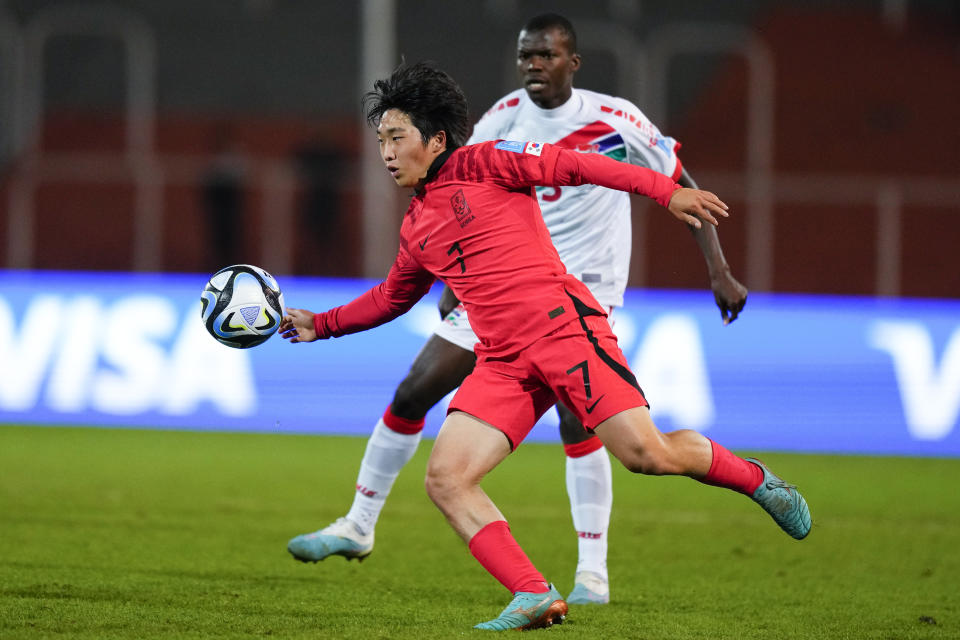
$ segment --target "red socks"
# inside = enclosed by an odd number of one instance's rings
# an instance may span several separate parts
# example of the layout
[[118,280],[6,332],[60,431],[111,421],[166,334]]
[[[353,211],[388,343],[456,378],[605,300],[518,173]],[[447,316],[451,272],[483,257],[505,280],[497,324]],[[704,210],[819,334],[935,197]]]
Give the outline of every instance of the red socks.
[[534,566],[511,534],[508,524],[504,521],[494,521],[484,527],[470,539],[468,546],[472,554],[484,568],[513,594],[519,592],[546,593],[550,588],[542,575]]
[[423,430],[425,419],[411,420],[396,416],[391,411],[392,407],[388,407],[383,416],[384,424],[391,430],[400,434],[411,435],[418,433]]
[[599,437],[594,436],[584,441],[576,444],[563,444],[566,455],[571,458],[577,458],[585,456],[601,448],[603,444]]
[[707,474],[700,482],[710,485],[727,488],[751,496],[763,480],[763,472],[760,467],[746,460],[735,455],[722,446],[711,440],[713,458],[711,466]]

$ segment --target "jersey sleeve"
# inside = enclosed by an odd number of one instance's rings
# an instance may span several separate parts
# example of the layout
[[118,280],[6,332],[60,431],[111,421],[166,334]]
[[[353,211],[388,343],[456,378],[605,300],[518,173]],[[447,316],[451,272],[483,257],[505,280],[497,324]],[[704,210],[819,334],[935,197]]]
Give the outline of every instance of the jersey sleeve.
[[373,328],[390,321],[406,312],[429,291],[434,281],[434,277],[419,265],[405,249],[401,248],[385,280],[350,302],[314,316],[314,325],[318,338],[324,339],[358,332]]
[[673,138],[663,135],[660,131],[643,113],[640,109],[628,101],[620,99],[615,110],[609,107],[600,107],[603,112],[612,112],[615,117],[615,124],[623,137],[627,148],[627,161],[638,166],[644,166],[667,176],[676,181],[680,178],[683,168],[677,152],[682,145]]
[[477,151],[488,154],[492,179],[509,188],[540,186],[578,186],[584,184],[591,184],[647,196],[667,207],[674,191],[680,187],[670,178],[649,168],[627,164],[599,154],[584,154],[549,144],[530,142],[498,141],[476,146]]

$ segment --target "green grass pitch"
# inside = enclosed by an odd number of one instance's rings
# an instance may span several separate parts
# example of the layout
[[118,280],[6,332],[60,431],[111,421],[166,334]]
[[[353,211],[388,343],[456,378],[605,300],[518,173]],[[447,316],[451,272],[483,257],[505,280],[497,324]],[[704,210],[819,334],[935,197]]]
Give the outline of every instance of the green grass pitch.
[[[398,481],[379,523],[375,552],[362,564],[335,557],[314,565],[295,562],[284,549],[288,537],[321,527],[348,510],[365,439],[264,434],[239,434],[0,426],[0,638],[427,638],[478,637],[471,625],[496,616],[510,595],[481,569],[426,497],[421,482],[431,442],[425,442]],[[703,639],[842,638],[861,639],[960,638],[960,460],[763,454],[772,468],[802,488],[811,506],[815,529],[800,543],[783,534],[766,514],[745,497],[683,478],[637,477],[614,465],[615,494],[609,557],[613,603],[603,607],[573,606],[564,625],[530,633],[573,638]],[[510,521],[514,534],[540,569],[565,594],[571,589],[577,551],[565,492],[563,455],[559,445],[524,444],[483,485]]]

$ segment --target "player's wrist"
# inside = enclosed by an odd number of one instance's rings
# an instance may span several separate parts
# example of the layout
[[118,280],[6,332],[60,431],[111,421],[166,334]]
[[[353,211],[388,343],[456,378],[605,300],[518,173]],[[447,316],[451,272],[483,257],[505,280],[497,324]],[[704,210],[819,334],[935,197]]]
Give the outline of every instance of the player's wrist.
[[314,313],[311,321],[316,335],[316,339],[327,339],[331,337],[332,333],[328,325],[327,320],[328,312]]
[[672,183],[672,187],[665,195],[655,198],[661,205],[668,209],[669,209],[672,202],[677,193],[684,188],[680,185],[676,183]]
[[711,279],[714,280],[727,277],[731,272],[729,265],[725,260],[720,261],[708,261],[707,263],[708,273]]

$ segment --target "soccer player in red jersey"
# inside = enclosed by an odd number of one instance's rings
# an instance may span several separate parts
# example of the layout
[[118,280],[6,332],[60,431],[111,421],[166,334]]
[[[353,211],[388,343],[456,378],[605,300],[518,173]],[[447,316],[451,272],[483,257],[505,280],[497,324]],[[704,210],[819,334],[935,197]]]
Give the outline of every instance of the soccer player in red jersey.
[[687,225],[717,224],[716,216],[727,217],[727,208],[712,192],[683,188],[661,174],[594,154],[582,154],[534,141],[496,141],[463,147],[469,131],[467,104],[461,90],[448,75],[426,63],[400,67],[365,96],[366,116],[376,128],[383,162],[398,186],[415,190],[401,227],[399,252],[386,280],[347,304],[322,313],[290,308],[281,324],[280,335],[294,343],[336,337],[375,327],[408,311],[440,278],[466,307],[478,338],[476,365],[451,402],[427,466],[426,491],[479,562],[513,594],[513,600],[499,616],[476,627],[495,630],[543,627],[562,621],[568,605],[536,569],[513,538],[505,518],[480,487],[481,480],[521,443],[538,418],[559,400],[563,402],[629,471],[650,475],[685,475],[701,482],[742,492],[760,504],[788,534],[801,540],[810,532],[811,518],[804,498],[756,460],[740,458],[692,429],[660,433],[650,416],[646,399],[619,348],[602,309],[585,285],[566,271],[548,235],[533,190],[535,186],[565,186],[589,183],[650,196]]
[[[565,17],[551,13],[534,16],[523,25],[517,40],[517,68],[522,86],[497,100],[475,126],[466,145],[493,140],[536,140],[587,153],[598,153],[635,165],[648,167],[676,180],[681,186],[697,188],[678,156],[679,142],[661,133],[637,106],[622,98],[573,87],[573,79],[581,64],[574,27]],[[474,368],[477,339],[465,308],[445,288],[439,304],[442,319],[417,355],[369,437],[357,475],[352,504],[346,514],[319,530],[295,536],[287,544],[288,551],[301,562],[316,562],[333,555],[362,560],[373,551],[376,525],[394,482],[419,445],[426,413],[457,387]],[[627,193],[587,184],[574,187],[537,187],[539,205],[551,239],[567,270],[587,285],[614,327],[616,311],[623,303],[631,252],[631,199]],[[573,589],[566,598],[568,604],[605,604],[611,599],[607,565],[607,538],[612,502],[612,473],[609,455],[598,437],[584,429],[573,413],[560,402],[556,405],[565,460],[566,482],[578,553]],[[705,259],[711,286],[725,325],[737,318],[748,292],[731,274],[713,224],[697,229],[689,227]]]

